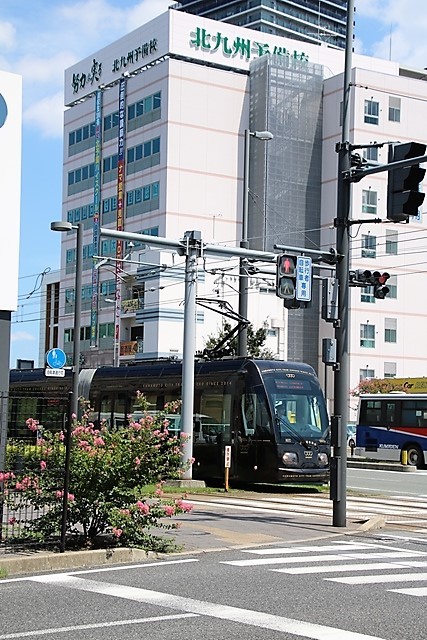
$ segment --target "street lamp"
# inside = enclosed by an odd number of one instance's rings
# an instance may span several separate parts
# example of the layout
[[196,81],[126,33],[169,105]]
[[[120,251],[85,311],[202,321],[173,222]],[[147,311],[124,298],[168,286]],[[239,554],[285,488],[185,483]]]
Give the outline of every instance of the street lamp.
[[[268,131],[251,131],[246,128],[244,142],[244,162],[243,185],[243,201],[242,224],[242,235],[240,243],[240,247],[247,249],[249,245],[247,236],[248,232],[249,175],[250,147],[250,136],[265,141],[273,140],[273,134]],[[245,266],[245,258],[240,258],[239,263],[239,315],[247,319],[248,313],[248,278]],[[247,329],[246,327],[239,333],[238,340],[238,356],[247,357]]]
[[74,296],[75,304],[74,310],[73,349],[73,367],[72,390],[71,413],[77,416],[78,412],[79,371],[80,367],[80,334],[81,316],[82,294],[82,273],[83,251],[83,223],[79,223],[75,225],[66,221],[57,221],[51,223],[51,230],[56,231],[65,232],[73,230],[77,230],[76,255],[75,292]]

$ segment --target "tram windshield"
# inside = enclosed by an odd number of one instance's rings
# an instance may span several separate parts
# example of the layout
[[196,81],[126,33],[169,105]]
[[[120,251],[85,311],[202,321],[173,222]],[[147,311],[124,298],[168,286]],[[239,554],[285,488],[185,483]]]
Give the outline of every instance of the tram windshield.
[[288,379],[281,371],[281,375],[269,376],[266,380],[266,386],[269,392],[272,407],[276,421],[279,441],[298,440],[327,440],[329,436],[329,423],[324,400],[318,385],[307,376],[297,375]]

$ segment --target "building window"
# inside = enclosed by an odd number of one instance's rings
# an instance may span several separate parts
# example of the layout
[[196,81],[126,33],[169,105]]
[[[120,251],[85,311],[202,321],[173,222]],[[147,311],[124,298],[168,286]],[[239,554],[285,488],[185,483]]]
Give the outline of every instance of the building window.
[[384,338],[385,342],[390,343],[397,343],[397,318],[385,318],[384,333]]
[[374,378],[375,376],[375,370],[367,368],[363,369],[360,369],[359,372],[359,377],[360,381],[367,379]]
[[384,362],[384,378],[395,378],[397,374],[397,366],[396,362]]
[[64,330],[64,343],[68,343],[73,342],[73,329],[71,328],[69,328]]
[[99,325],[99,339],[112,338],[114,337],[115,329],[115,323],[110,322],[112,323],[103,323]]
[[375,348],[375,325],[367,324],[361,324],[360,327],[360,346],[367,348]]
[[115,127],[118,127],[119,123],[119,112],[117,111],[104,117],[104,131],[106,131]]
[[377,192],[369,189],[370,190],[362,190],[362,212],[375,215],[377,214]]
[[367,160],[368,161],[378,162],[378,157],[379,159],[378,152],[378,147],[368,147],[363,150],[363,158]]
[[386,254],[393,255],[398,255],[398,232],[393,230],[386,230]]
[[397,299],[397,276],[390,276],[386,284],[389,289],[389,293],[387,294],[387,298],[393,299]]
[[388,117],[389,121],[396,122],[400,122],[401,103],[401,99],[397,97],[389,96],[389,113]]
[[362,245],[361,258],[367,258],[376,259],[376,240],[377,242],[376,236],[370,234],[366,235],[362,235]]
[[373,290],[372,286],[368,286],[366,287],[362,287],[361,290],[361,302],[374,303],[375,303],[376,300],[373,294]]
[[364,107],[364,122],[370,124],[379,125],[379,103],[375,101],[371,100],[365,100]]

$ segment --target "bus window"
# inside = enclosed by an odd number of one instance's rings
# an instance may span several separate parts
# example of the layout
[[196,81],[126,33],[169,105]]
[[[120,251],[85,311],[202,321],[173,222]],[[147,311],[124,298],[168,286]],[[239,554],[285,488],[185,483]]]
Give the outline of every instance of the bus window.
[[396,423],[396,403],[394,402],[386,402],[386,425],[391,426]]
[[366,415],[361,418],[366,424],[371,425],[379,425],[381,422],[381,408],[382,402],[378,401],[369,400],[364,404]]
[[402,425],[406,427],[422,427],[427,425],[427,401],[422,400],[418,401],[406,401],[402,403]]

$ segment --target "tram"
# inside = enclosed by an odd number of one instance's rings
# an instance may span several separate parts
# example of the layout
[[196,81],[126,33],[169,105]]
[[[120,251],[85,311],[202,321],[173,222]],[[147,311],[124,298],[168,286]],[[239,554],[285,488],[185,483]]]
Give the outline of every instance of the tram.
[[[329,479],[330,445],[329,422],[324,399],[315,371],[308,365],[303,363],[243,358],[225,358],[220,360],[195,361],[193,437],[193,478],[206,479],[223,479],[225,446],[231,446],[230,482],[259,483],[326,483]],[[122,425],[134,413],[137,390],[148,399],[150,411],[163,411],[166,404],[181,398],[182,362],[158,360],[129,366],[82,369],[79,375],[79,396],[89,400],[95,422],[103,420],[112,428]],[[8,436],[18,438],[25,428],[25,420],[30,416],[38,419],[46,429],[62,428],[66,417],[67,395],[71,389],[72,375],[69,369],[63,378],[46,378],[44,369],[11,370],[10,377]],[[173,431],[179,433],[180,421],[178,416],[171,419]]]

